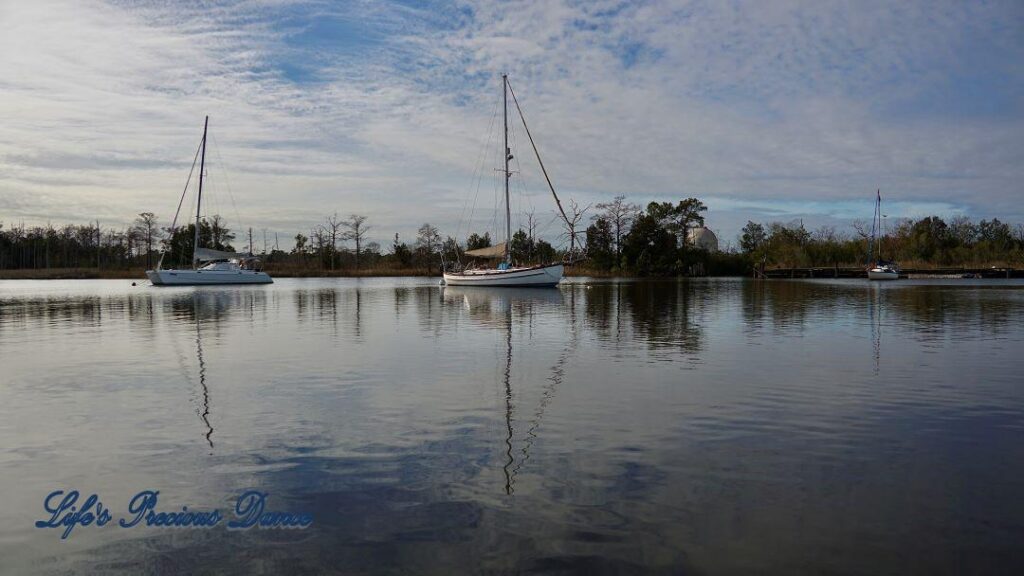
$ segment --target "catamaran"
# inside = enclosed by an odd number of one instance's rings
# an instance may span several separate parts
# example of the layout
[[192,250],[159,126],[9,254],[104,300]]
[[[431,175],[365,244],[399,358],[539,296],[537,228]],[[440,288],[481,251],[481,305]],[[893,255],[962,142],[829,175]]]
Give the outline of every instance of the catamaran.
[[511,249],[511,210],[509,188],[509,181],[512,174],[509,163],[513,156],[509,147],[508,95],[511,94],[516,109],[562,218],[568,223],[568,219],[545,168],[536,145],[528,128],[519,103],[508,81],[507,75],[502,74],[502,96],[504,131],[504,166],[502,170],[504,178],[505,241],[494,246],[466,251],[465,256],[486,259],[501,259],[496,268],[481,268],[469,267],[447,270],[443,274],[443,281],[445,285],[456,286],[514,287],[553,287],[559,283],[564,273],[564,266],[561,262],[527,266],[518,266],[513,263]]
[[895,280],[899,278],[900,271],[897,262],[883,260],[881,256],[882,245],[881,240],[883,235],[880,190],[877,190],[875,208],[872,225],[872,238],[869,247],[869,254],[867,272],[868,280]]
[[[208,115],[204,122],[203,135],[198,153],[200,164],[196,205],[196,215],[192,262],[193,269],[163,269],[162,264],[165,252],[161,257],[155,270],[147,270],[146,275],[155,286],[172,285],[249,284],[273,283],[271,277],[260,269],[260,261],[251,254],[223,251],[200,247],[200,238],[202,197],[207,137]],[[170,230],[172,238],[176,228],[177,222],[188,186],[187,182]],[[192,166],[194,171],[195,159]]]

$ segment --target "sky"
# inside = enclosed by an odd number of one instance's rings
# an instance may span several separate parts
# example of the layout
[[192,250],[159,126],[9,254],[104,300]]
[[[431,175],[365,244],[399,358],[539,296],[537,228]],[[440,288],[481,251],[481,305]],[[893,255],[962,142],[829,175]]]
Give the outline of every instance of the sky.
[[[708,205],[707,224],[728,244],[748,219],[762,222],[803,220],[808,228],[827,224],[846,231],[853,219],[871,219],[875,190],[880,188],[890,218],[956,214],[1024,223],[1024,2],[1010,1],[750,1],[638,2],[545,0],[512,2],[235,0],[182,1],[0,0],[0,221],[7,225],[100,221],[103,226],[124,226],[139,212],[153,211],[165,226],[172,220],[201,137],[204,116],[211,116],[205,213],[221,213],[232,227],[277,234],[283,248],[334,213],[368,215],[371,238],[386,246],[396,232],[409,241],[424,221],[462,239],[469,230],[494,230],[502,73],[508,74],[558,194],[587,207],[622,194],[635,204],[698,197]],[[513,122],[515,226],[533,209],[543,234],[557,241],[553,202],[520,127]]]

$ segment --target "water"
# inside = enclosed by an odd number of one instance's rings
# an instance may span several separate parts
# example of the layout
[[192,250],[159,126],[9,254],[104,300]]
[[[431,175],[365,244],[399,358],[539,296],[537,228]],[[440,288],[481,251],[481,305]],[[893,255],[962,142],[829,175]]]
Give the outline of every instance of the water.
[[[756,282],[736,280],[568,283],[556,290],[443,289],[427,279],[292,280],[263,287],[157,289],[124,281],[0,282],[0,571],[7,573],[450,573],[473,572],[792,574],[1023,573],[1024,560],[1024,284],[1015,281],[869,282],[861,281]],[[160,490],[161,509],[229,509],[248,487],[268,492],[270,509],[312,512],[315,524],[306,530],[256,530],[78,527],[63,542],[57,530],[36,528],[47,493],[59,489],[96,493],[118,516],[141,489]]]

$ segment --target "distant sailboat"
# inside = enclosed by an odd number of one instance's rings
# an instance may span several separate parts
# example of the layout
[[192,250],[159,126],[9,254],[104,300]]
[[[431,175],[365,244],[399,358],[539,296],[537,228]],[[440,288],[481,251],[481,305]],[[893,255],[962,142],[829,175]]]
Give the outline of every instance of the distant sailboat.
[[872,237],[869,246],[867,273],[869,280],[895,280],[899,278],[899,268],[897,263],[884,260],[881,255],[882,240],[882,220],[880,192],[878,189],[872,225]]
[[443,275],[444,284],[454,286],[523,287],[553,287],[559,283],[564,273],[564,266],[561,262],[529,266],[517,266],[512,262],[511,245],[511,213],[509,189],[509,180],[512,174],[509,164],[513,157],[508,141],[508,94],[511,92],[515,106],[559,210],[563,219],[568,220],[542,162],[514,93],[511,89],[506,75],[502,75],[502,97],[504,128],[504,166],[502,170],[504,178],[505,241],[495,246],[466,251],[467,256],[490,259],[501,259],[496,268],[468,268],[460,270],[446,270]]
[[[155,270],[146,271],[147,278],[156,286],[171,285],[249,284],[273,283],[271,277],[260,269],[260,261],[250,254],[221,251],[200,247],[201,213],[208,121],[208,115],[204,122],[204,129],[199,156],[200,166],[196,207],[196,216],[192,263],[193,269],[162,269],[163,254]],[[184,191],[170,231],[173,237],[177,222],[185,192]]]

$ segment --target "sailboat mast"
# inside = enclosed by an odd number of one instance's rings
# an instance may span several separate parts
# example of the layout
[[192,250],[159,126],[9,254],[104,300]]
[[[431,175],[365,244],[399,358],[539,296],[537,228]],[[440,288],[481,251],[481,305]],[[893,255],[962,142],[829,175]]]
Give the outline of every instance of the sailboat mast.
[[205,159],[205,154],[207,138],[208,116],[206,116],[204,123],[204,131],[202,141],[199,180],[199,184],[197,196],[196,218],[194,240],[193,266],[195,267],[198,263],[198,253],[200,234],[200,213],[204,171]]
[[557,207],[570,232],[571,241],[575,243],[575,231],[572,224],[568,218],[554,188],[552,183],[531,133],[529,129],[515,93],[509,83],[508,92],[512,94],[513,101],[516,107],[523,125],[526,134],[531,144],[539,165],[555,201]]
[[882,261],[881,246],[881,242],[883,233],[882,226],[882,222],[880,202],[880,189],[877,189],[876,194],[876,209],[877,229],[876,252],[878,261]]
[[502,74],[503,94],[503,113],[504,135],[504,171],[506,210],[506,233],[505,262],[511,264],[510,252],[511,248],[511,227],[509,186],[510,174],[509,170],[510,150],[508,144],[508,124],[507,87],[507,74]]

